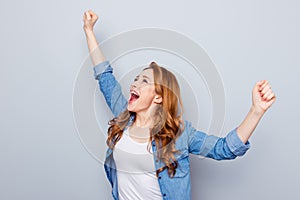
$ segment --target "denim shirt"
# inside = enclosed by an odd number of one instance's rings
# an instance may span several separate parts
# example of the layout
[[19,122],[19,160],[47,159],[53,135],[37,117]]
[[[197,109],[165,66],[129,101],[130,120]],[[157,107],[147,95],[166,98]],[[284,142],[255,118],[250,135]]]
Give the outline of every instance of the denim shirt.
[[[195,129],[189,121],[184,120],[184,129],[181,135],[176,139],[175,148],[181,152],[180,154],[175,154],[175,157],[178,162],[178,166],[175,174],[173,178],[169,177],[166,169],[159,173],[158,181],[161,193],[164,200],[180,200],[184,199],[187,200],[191,199],[190,161],[189,158],[189,154],[199,155],[217,160],[233,159],[237,157],[245,154],[250,147],[249,140],[244,144],[237,135],[237,126],[224,137],[218,137],[213,135],[209,135],[201,131]],[[94,78],[98,81],[100,89],[104,96],[107,104],[115,117],[118,115],[127,108],[127,100],[122,93],[120,84],[115,78],[113,74],[113,70],[108,59],[94,66]],[[112,187],[112,195],[115,200],[119,200],[118,193],[118,184],[116,166],[113,156],[113,149],[107,148],[104,168],[108,179]],[[150,143],[152,144],[153,158],[156,170],[164,166],[163,162],[157,159],[156,152],[156,145],[154,140]],[[131,115],[128,123],[125,129],[127,129],[132,123],[134,121],[135,115]]]

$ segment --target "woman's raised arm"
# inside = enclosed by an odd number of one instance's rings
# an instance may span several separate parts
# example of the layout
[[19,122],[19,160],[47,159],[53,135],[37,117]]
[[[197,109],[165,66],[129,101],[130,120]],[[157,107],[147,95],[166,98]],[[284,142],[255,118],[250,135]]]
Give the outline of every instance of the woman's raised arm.
[[267,80],[263,80],[256,83],[252,91],[252,105],[250,110],[246,117],[241,124],[230,132],[223,138],[212,135],[207,135],[207,134],[192,127],[191,124],[186,122],[186,128],[188,133],[189,152],[193,154],[200,155],[218,160],[231,159],[244,155],[249,148],[250,148],[250,144],[248,140],[252,134],[260,120],[265,113],[271,106],[275,102],[276,98],[275,94],[274,94],[268,81]]
[[93,29],[94,25],[98,19],[98,16],[92,11],[90,10],[85,12],[83,18],[84,24],[83,28],[86,36],[88,46],[92,62],[94,66],[100,63],[105,61],[105,57],[104,57],[103,53],[99,47],[98,43],[95,36]]
[[252,105],[250,110],[247,115],[243,121],[237,129],[238,136],[239,136],[241,140],[245,143],[249,139],[256,127],[262,117],[275,101],[276,97],[272,90],[270,85],[268,81],[267,80],[263,80],[261,81],[256,83],[252,91]]
[[119,83],[116,79],[113,74],[113,69],[110,64],[109,60],[106,60],[99,46],[94,33],[93,30],[94,25],[99,17],[92,11],[90,10],[85,12],[83,18],[84,24],[83,28],[85,32],[89,50],[91,59],[94,66],[94,76],[96,80],[98,80],[100,90],[105,98],[107,104],[114,115],[114,116],[118,116],[122,111],[124,111],[127,106],[127,100],[122,93],[121,87]]

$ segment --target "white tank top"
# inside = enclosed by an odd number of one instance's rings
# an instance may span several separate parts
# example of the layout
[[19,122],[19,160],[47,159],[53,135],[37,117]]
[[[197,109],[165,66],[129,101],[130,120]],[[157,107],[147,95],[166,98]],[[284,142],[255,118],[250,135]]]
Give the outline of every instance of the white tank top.
[[153,200],[162,200],[162,197],[157,178],[153,158],[151,145],[150,148],[151,155],[147,149],[148,143],[140,143],[133,140],[129,135],[128,128],[123,133],[122,137],[117,143],[114,149],[113,155],[116,165],[117,170],[118,186],[119,200],[146,200],[150,199]]

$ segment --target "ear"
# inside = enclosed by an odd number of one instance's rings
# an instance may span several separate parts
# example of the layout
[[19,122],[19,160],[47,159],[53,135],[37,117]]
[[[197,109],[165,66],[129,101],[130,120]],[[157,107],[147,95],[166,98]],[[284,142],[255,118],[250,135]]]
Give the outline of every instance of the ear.
[[162,104],[162,99],[161,95],[155,95],[154,100],[153,99],[154,103],[160,104],[161,102]]

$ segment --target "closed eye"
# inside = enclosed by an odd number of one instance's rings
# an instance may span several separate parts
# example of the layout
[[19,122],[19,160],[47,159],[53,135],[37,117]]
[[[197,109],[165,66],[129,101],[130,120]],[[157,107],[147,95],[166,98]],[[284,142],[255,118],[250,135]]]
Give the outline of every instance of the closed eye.
[[[142,79],[142,82],[147,83],[148,83],[150,82],[146,79],[150,79],[146,76],[144,75],[142,76],[146,78]],[[139,80],[139,76],[137,76],[134,78],[134,82]]]

